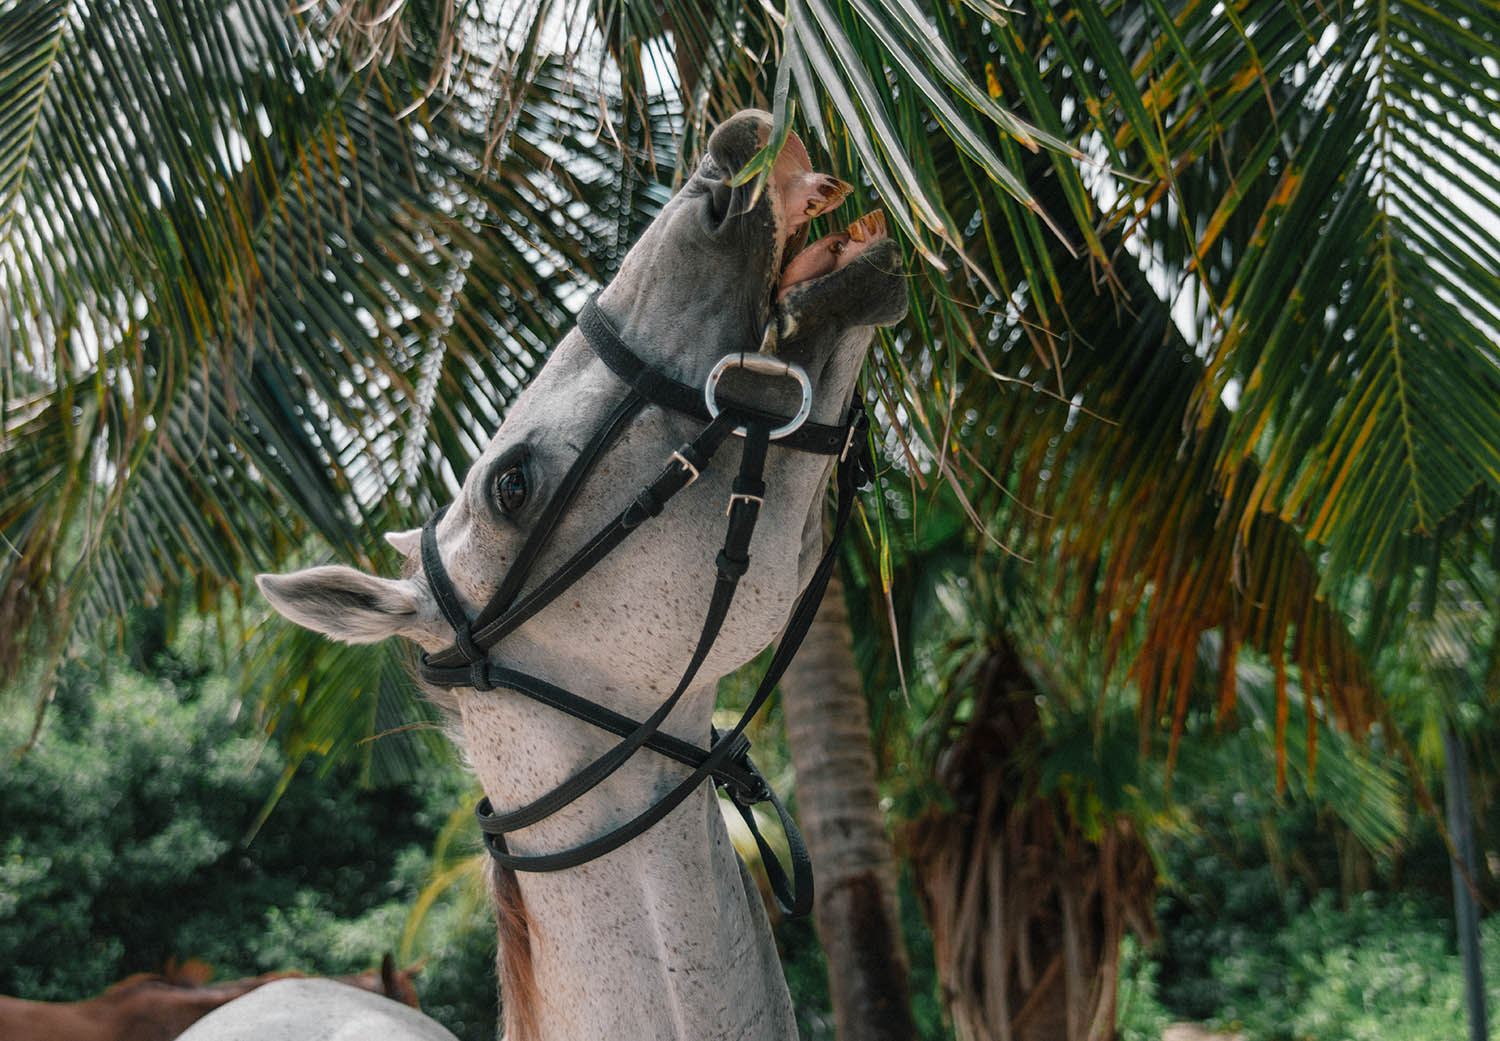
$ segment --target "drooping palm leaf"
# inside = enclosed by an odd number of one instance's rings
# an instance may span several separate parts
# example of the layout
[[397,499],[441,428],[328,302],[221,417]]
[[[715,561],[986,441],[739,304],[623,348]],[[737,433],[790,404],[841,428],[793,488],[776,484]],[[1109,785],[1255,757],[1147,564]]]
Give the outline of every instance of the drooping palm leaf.
[[[177,6],[163,23],[127,2],[103,12],[116,36],[63,12],[54,35],[31,42],[51,68],[38,101],[28,80],[21,97],[38,111],[6,199],[5,294],[6,399],[0,521],[8,549],[0,571],[6,626],[0,649],[9,674],[25,648],[55,654],[133,604],[184,586],[238,588],[249,569],[274,567],[314,534],[344,559],[366,563],[382,529],[412,526],[452,485],[569,318],[569,299],[643,219],[630,201],[649,197],[595,134],[595,103],[544,70],[511,130],[511,161],[493,174],[483,167],[483,121],[462,92],[403,122],[393,110],[417,56],[378,77],[344,74],[333,59],[307,50],[276,5]],[[276,42],[244,53],[242,66],[215,66],[216,33]],[[152,156],[150,141],[176,134],[210,157],[176,171],[181,155]],[[82,91],[75,82],[104,50],[120,69],[107,90]],[[302,707],[339,717],[341,700],[332,694]],[[104,144],[119,150],[113,165],[88,159]],[[6,45],[27,42],[7,23]],[[565,179],[567,160],[590,157]],[[54,228],[65,248],[45,248]]]
[[[925,297],[913,323],[924,332],[901,345],[875,371],[896,401],[915,382],[909,373],[926,368],[934,382],[915,398],[917,417],[908,427],[912,477],[957,496],[988,538],[1028,557],[1031,569],[1058,576],[1053,608],[1094,636],[1106,677],[1121,662],[1140,693],[1141,741],[1148,745],[1158,727],[1168,732],[1173,755],[1191,697],[1202,693],[1193,680],[1201,635],[1223,632],[1226,650],[1217,708],[1225,713],[1234,705],[1234,656],[1243,642],[1307,669],[1341,721],[1359,732],[1375,712],[1369,666],[1333,603],[1319,592],[1321,573],[1294,526],[1266,516],[1246,534],[1221,521],[1237,504],[1221,495],[1212,475],[1226,420],[1191,438],[1182,429],[1204,367],[1127,252],[1116,258],[1112,295],[1101,295],[1086,264],[1057,250],[1050,259],[1062,294],[1050,302],[1067,324],[1060,349],[1069,397],[1058,396],[1031,331],[1046,328],[1049,318],[1025,295],[1007,326],[1002,313],[977,321],[954,302],[958,294]],[[1018,246],[995,237],[988,246],[997,271],[1018,270]],[[975,226],[1002,221],[1000,200],[974,197]],[[919,505],[936,492],[916,494]]]
[[[1500,145],[1500,33],[1489,5],[1380,2],[1346,6],[1251,4],[1220,12],[1194,4],[1101,22],[1082,16],[1078,41],[1103,54],[1112,34],[1131,60],[1129,79],[1112,70],[1118,144],[1154,169],[1169,155],[1175,175],[1127,192],[1116,213],[1123,220],[1141,203],[1157,208],[1159,226],[1172,208],[1190,253],[1165,253],[1171,279],[1204,279],[1212,339],[1196,416],[1206,425],[1226,388],[1239,395],[1218,464],[1219,478],[1230,485],[1242,460],[1255,457],[1262,465],[1238,524],[1266,510],[1298,525],[1313,542],[1329,547],[1333,574],[1387,567],[1402,531],[1432,532],[1477,484],[1500,483],[1500,290],[1496,152]],[[1216,190],[1192,195],[1182,185],[1205,181]]]
[[[1022,13],[976,3],[927,11],[904,0],[793,0],[775,12],[732,5],[532,3],[499,12],[459,3],[376,5],[348,1],[309,8],[310,43],[269,9],[186,8],[159,28],[123,4],[93,31],[66,5],[6,7],[4,106],[23,115],[0,146],[5,227],[13,242],[67,241],[25,271],[6,253],[11,345],[4,392],[57,419],[93,387],[59,343],[101,341],[120,358],[119,430],[141,430],[210,397],[186,375],[205,366],[174,337],[199,329],[220,358],[289,360],[260,428],[282,422],[286,459],[223,464],[278,475],[279,545],[310,529],[347,548],[379,523],[411,523],[410,505],[451,479],[566,317],[562,271],[619,251],[635,215],[630,175],[551,181],[591,149],[605,170],[616,142],[637,140],[664,166],[692,153],[710,116],[742,103],[777,105],[771,79],[782,62],[799,112],[840,171],[862,171],[918,252],[978,281],[916,264],[914,321],[885,345],[880,391],[915,454],[975,506],[991,478],[1022,498],[1035,551],[1074,552],[1099,581],[1083,611],[1116,637],[1133,605],[1155,612],[1156,653],[1134,666],[1147,688],[1142,719],[1179,716],[1191,630],[1222,625],[1348,679],[1359,674],[1321,576],[1379,562],[1394,527],[1430,525],[1493,471],[1490,396],[1442,394],[1453,386],[1489,388],[1491,354],[1454,336],[1486,328],[1494,295],[1482,262],[1462,263],[1461,249],[1491,250],[1494,237],[1450,198],[1436,224],[1417,208],[1423,142],[1464,140],[1459,167],[1486,184],[1494,114],[1451,88],[1468,68],[1487,83],[1495,34],[1473,11],[1359,4],[1349,20],[1319,5],[1052,4]],[[95,451],[94,472],[148,472],[54,429],[44,485],[82,512],[90,482],[68,481],[70,462]],[[110,89],[155,132],[135,136],[85,105],[103,90],[55,96],[86,54],[108,55]],[[598,96],[546,68],[548,50],[566,52],[575,69],[619,68],[625,116],[598,120]],[[7,603],[34,603],[55,548],[10,556]],[[673,72],[691,97],[677,127],[638,118],[652,103],[648,78]],[[186,151],[156,125],[190,94],[199,102],[183,126],[217,145]],[[298,479],[344,504],[313,519],[291,504]],[[969,436],[1026,384],[1040,388],[986,440]],[[1063,223],[1089,259],[1078,264],[1037,219],[1037,208]],[[1162,510],[1146,540],[1127,523],[1148,506]],[[1075,148],[1131,178],[1077,168]],[[1336,551],[1315,568],[1304,534]],[[148,373],[138,330],[161,340]],[[1416,331],[1390,339],[1392,305]],[[140,54],[175,70],[155,85]],[[133,550],[139,560],[172,560],[174,550]],[[124,155],[93,163],[98,139]],[[474,156],[502,160],[489,181]],[[408,125],[390,112],[430,113]],[[575,219],[563,196],[586,202]]]
[[[1379,147],[1390,135],[1370,113],[1371,55],[1382,45],[1423,55],[1416,77],[1432,121],[1481,137],[1496,125],[1496,105],[1440,87],[1441,69],[1466,63],[1494,71],[1490,23],[1455,12],[1463,46],[1438,57],[1447,33],[1420,11],[1389,20],[1379,36],[1378,4],[1346,24],[1319,5],[1048,5],[990,26],[989,41],[962,51],[969,68],[985,67],[999,96],[1024,98],[1026,116],[1135,178],[1093,177],[1113,272],[1074,262],[1055,243],[1027,239],[1007,197],[981,190],[982,180],[958,144],[931,123],[908,148],[931,164],[1000,295],[932,277],[915,295],[909,334],[892,339],[878,382],[892,415],[910,417],[899,449],[919,480],[950,484],[968,503],[974,524],[1027,555],[1059,556],[1088,577],[1088,593],[1064,606],[1105,636],[1100,652],[1119,656],[1129,627],[1144,621],[1146,640],[1124,658],[1142,689],[1142,722],[1180,731],[1198,632],[1225,633],[1224,683],[1218,697],[1226,709],[1234,700],[1233,648],[1242,640],[1301,667],[1333,712],[1358,732],[1376,708],[1370,664],[1345,626],[1347,576],[1406,564],[1401,533],[1446,515],[1479,483],[1493,484],[1492,270],[1454,263],[1455,249],[1422,246],[1381,213],[1400,194],[1370,173],[1389,166]],[[1488,249],[1484,206],[1449,204],[1444,233]],[[1407,329],[1401,343],[1355,330],[1378,331],[1398,294]],[[1066,187],[1050,187],[1034,167],[1044,209],[1064,212]],[[1418,144],[1382,145],[1407,158]]]

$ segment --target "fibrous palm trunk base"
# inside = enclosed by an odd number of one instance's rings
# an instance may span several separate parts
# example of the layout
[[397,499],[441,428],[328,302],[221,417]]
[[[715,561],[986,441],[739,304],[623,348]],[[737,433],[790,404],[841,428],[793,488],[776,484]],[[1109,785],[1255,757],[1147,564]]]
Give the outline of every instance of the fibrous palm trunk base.
[[1000,642],[985,665],[972,717],[943,756],[938,778],[950,795],[952,808],[933,809],[911,825],[905,835],[919,890],[933,935],[937,966],[948,1011],[961,1041],[1110,1041],[1115,1035],[1118,949],[1127,927],[1148,939],[1154,935],[1151,910],[1156,874],[1147,850],[1124,819],[1104,825],[1096,840],[1086,837],[1059,793],[1040,794],[1036,762],[1041,733],[1035,698],[1037,690],[1011,646]]

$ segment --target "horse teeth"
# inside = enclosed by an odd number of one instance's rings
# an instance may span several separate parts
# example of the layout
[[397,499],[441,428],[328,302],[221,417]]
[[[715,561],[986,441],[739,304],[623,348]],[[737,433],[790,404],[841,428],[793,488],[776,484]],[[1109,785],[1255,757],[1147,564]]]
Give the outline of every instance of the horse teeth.
[[852,192],[853,186],[830,176],[825,177],[818,190],[829,200],[830,207],[838,205]]
[[862,243],[882,236],[886,233],[885,216],[882,210],[875,210],[860,217],[848,227],[847,232],[851,240]]

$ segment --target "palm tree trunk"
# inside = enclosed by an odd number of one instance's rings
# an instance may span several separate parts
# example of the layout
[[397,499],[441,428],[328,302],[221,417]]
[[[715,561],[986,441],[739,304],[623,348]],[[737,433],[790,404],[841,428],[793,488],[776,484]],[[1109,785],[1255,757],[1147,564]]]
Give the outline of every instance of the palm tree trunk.
[[1035,754],[1040,736],[1035,684],[1010,642],[998,635],[978,686],[972,716],[944,752],[938,778],[950,795],[950,806],[936,806],[911,824],[904,838],[929,924],[946,1006],[960,1041],[1114,1041],[1119,944],[1127,928],[1147,939],[1153,938],[1154,865],[1145,847],[1124,817],[1103,824],[1095,839],[1087,836],[1061,793],[1043,794]]
[[815,924],[828,960],[829,982],[837,1037],[843,1041],[908,1041],[915,1036],[908,981],[908,966],[899,921],[895,860],[879,804],[868,711],[855,665],[842,584],[836,573],[802,647],[782,680],[783,707],[797,783],[799,814],[816,870]]

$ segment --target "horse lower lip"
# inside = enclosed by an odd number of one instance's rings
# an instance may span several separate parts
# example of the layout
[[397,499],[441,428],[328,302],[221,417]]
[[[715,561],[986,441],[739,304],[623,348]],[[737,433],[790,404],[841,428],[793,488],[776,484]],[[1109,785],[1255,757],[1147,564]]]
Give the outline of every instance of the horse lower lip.
[[844,265],[872,245],[888,237],[883,211],[878,209],[859,216],[844,229],[825,235],[788,258],[783,265],[777,288],[778,298],[794,288],[824,276]]

